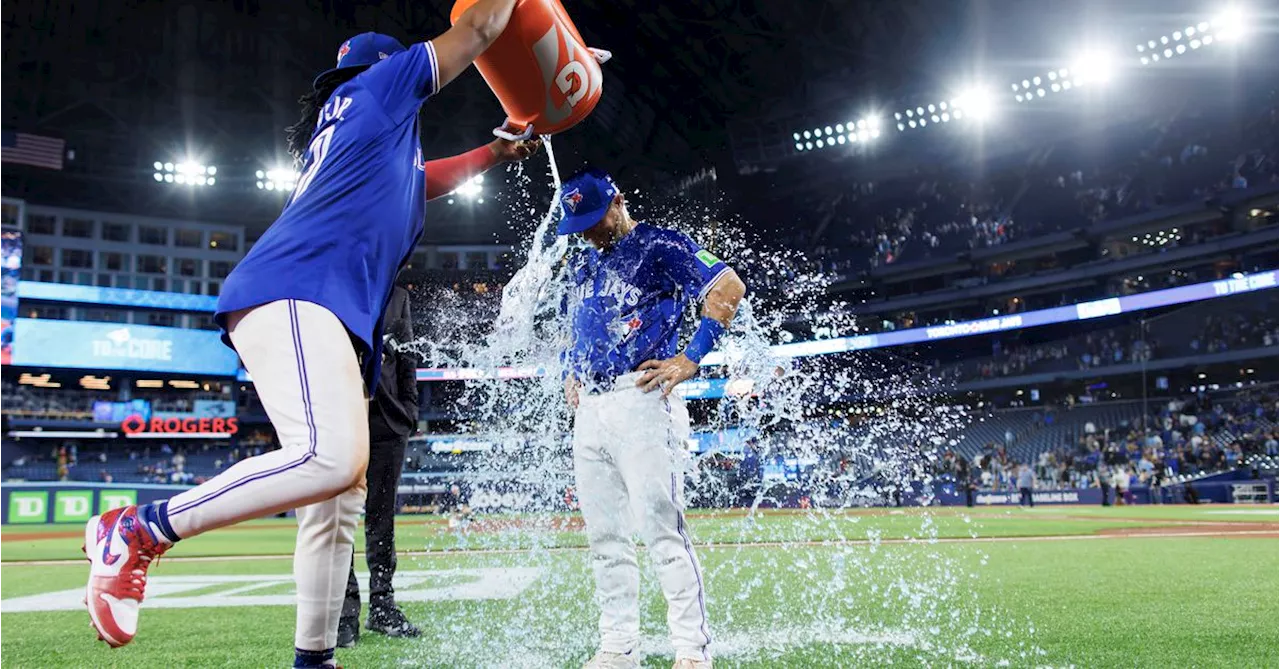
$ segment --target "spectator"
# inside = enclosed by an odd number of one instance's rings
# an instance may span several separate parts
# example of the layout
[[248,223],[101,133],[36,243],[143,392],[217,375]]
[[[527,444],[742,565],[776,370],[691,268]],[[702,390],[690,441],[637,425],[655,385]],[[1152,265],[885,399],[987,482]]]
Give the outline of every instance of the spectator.
[[1104,467],[1098,469],[1098,479],[1101,492],[1101,505],[1105,507],[1111,505],[1110,493],[1111,494],[1113,478],[1110,472]]
[[1019,505],[1023,507],[1030,508],[1034,508],[1034,501],[1032,492],[1035,485],[1035,478],[1030,466],[1023,464],[1019,470],[1017,480],[1017,485],[1020,495],[1020,500]]
[[1115,474],[1115,479],[1114,483],[1116,504],[1119,505],[1132,504],[1133,500],[1131,496],[1130,488],[1131,482],[1131,474],[1125,466],[1116,467]]

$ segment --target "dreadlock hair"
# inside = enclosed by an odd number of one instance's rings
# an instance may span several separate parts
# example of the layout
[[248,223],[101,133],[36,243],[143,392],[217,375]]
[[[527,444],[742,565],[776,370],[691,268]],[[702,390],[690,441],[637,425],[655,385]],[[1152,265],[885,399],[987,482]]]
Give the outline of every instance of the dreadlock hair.
[[316,83],[313,89],[299,98],[301,113],[299,120],[285,129],[286,139],[289,153],[293,156],[296,164],[302,162],[312,135],[315,130],[320,112],[337,87],[364,71],[368,67],[350,67],[335,71],[321,77]]

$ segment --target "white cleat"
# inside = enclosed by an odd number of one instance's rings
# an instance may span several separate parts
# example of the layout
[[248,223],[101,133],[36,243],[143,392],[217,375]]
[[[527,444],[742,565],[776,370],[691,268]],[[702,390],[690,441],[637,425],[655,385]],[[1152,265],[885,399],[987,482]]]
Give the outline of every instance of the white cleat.
[[625,654],[600,651],[584,665],[582,669],[639,669],[641,660],[640,652],[633,650]]
[[136,506],[129,506],[96,516],[86,523],[84,550],[91,564],[85,600],[92,626],[100,638],[113,648],[128,644],[137,633],[139,607],[143,599],[149,565],[168,547],[156,541],[138,518]]

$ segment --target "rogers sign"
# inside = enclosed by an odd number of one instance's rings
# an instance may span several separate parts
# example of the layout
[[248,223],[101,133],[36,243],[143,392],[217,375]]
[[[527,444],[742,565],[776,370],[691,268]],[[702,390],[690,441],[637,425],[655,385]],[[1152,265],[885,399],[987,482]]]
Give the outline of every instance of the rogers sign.
[[220,434],[233,435],[237,433],[239,428],[237,418],[153,418],[148,421],[138,414],[132,414],[124,419],[121,424],[121,429],[127,436],[141,433],[182,434]]

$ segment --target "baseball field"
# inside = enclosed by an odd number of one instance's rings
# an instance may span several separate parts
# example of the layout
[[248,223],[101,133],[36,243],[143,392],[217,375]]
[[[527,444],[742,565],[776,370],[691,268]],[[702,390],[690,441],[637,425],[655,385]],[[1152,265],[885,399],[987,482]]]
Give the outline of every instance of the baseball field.
[[[690,511],[690,523],[705,573],[718,667],[920,666],[1275,667],[1278,662],[1278,555],[1276,506],[1071,507],[777,512]],[[283,519],[260,521],[180,543],[153,567],[139,633],[132,645],[114,651],[97,641],[81,604],[86,570],[80,551],[80,525],[6,527],[0,535],[0,657],[5,667],[285,667],[292,661],[291,561],[293,522]],[[356,648],[338,651],[339,663],[350,667],[577,667],[594,652],[594,603],[584,542],[576,515],[483,517],[460,529],[430,517],[399,518],[397,598],[425,635],[417,639],[390,639],[366,633]],[[671,666],[661,597],[643,557],[642,611],[646,667]]]

